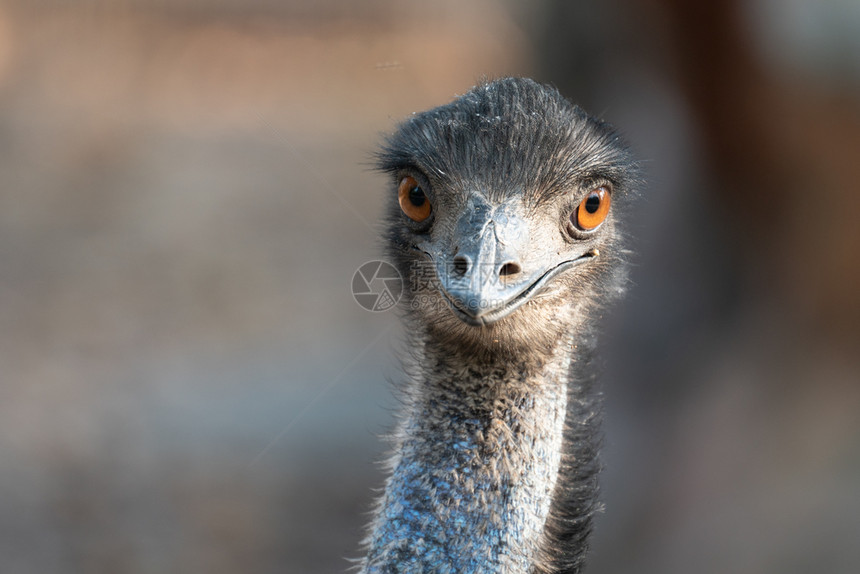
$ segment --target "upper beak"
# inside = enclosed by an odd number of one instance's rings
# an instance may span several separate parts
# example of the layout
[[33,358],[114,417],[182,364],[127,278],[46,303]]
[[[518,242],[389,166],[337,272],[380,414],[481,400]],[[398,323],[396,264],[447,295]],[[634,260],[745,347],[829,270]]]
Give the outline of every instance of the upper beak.
[[441,290],[455,314],[463,321],[473,325],[488,325],[510,314],[525,303],[553,277],[586,257],[569,260],[546,262],[538,255],[532,255],[531,259],[541,259],[537,262],[525,260],[529,246],[529,223],[519,214],[516,205],[504,204],[494,207],[479,199],[475,199],[457,223],[456,235],[460,240],[451,255],[436,257],[436,269],[441,285]]
[[472,324],[487,324],[486,319],[505,306],[519,294],[519,282],[515,279],[522,269],[520,257],[528,238],[527,224],[522,218],[512,214],[510,210],[494,209],[482,202],[469,208],[457,224],[456,235],[460,240],[454,253],[436,260],[437,272],[441,280],[442,290],[454,310],[461,318]]

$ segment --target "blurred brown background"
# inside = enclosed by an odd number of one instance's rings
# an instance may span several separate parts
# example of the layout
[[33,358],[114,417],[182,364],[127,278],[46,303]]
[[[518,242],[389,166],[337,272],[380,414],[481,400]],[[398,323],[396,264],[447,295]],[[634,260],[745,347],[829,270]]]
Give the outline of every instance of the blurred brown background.
[[598,523],[589,572],[690,573],[855,573],[860,571],[860,293],[860,4],[836,0],[772,0],[696,3],[681,0],[541,1],[137,0],[62,2],[0,1],[0,571],[5,573],[342,572],[355,555],[380,472],[381,441],[393,406],[384,377],[398,377],[389,349],[398,342],[394,315],[366,313],[348,291],[354,269],[377,256],[382,179],[367,168],[375,145],[404,115],[449,101],[482,77],[525,74],[556,85],[569,97],[620,127],[644,161],[649,182],[631,223],[636,254],[630,297],[607,318],[605,345],[607,412],[604,489],[607,510]]

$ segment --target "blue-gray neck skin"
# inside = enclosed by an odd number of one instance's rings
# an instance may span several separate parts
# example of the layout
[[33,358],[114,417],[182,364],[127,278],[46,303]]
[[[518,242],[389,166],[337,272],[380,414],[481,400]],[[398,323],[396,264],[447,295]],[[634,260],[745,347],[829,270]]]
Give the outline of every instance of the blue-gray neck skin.
[[[360,571],[367,574],[396,573],[508,574],[532,572],[576,572],[580,565],[596,494],[596,448],[597,402],[590,399],[590,383],[581,388],[571,377],[585,361],[586,342],[564,336],[536,357],[497,356],[477,363],[473,357],[416,336],[413,359],[408,365],[404,416],[395,434],[392,472],[377,511]],[[585,469],[578,477],[577,466]]]

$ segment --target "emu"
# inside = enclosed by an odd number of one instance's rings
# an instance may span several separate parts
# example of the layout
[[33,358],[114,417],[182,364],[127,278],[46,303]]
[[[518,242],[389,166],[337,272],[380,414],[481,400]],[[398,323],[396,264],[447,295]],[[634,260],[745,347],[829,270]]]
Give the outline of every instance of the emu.
[[[390,473],[367,536],[360,571],[367,574],[396,573],[577,573],[582,567],[593,516],[597,510],[601,401],[593,367],[598,319],[606,304],[621,295],[627,277],[619,214],[637,187],[637,165],[625,144],[608,124],[586,114],[553,89],[527,79],[507,78],[480,84],[453,102],[407,118],[378,152],[378,168],[389,176],[385,243],[388,256],[406,280],[402,305],[406,331],[402,412],[393,435]],[[433,281],[410,281],[418,270]]]

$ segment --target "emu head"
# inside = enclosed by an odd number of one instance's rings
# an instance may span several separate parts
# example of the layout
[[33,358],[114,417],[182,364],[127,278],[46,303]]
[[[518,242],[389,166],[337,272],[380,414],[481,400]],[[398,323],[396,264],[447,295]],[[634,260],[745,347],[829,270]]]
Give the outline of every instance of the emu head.
[[586,315],[620,290],[623,282],[621,259],[622,249],[616,219],[635,177],[635,167],[628,151],[611,128],[565,100],[556,90],[528,80],[510,78],[482,84],[449,104],[409,117],[387,141],[378,156],[378,167],[390,175],[387,250],[406,282],[405,303],[409,319],[438,339],[473,352],[516,352],[522,348],[549,347],[571,328],[577,317]]

